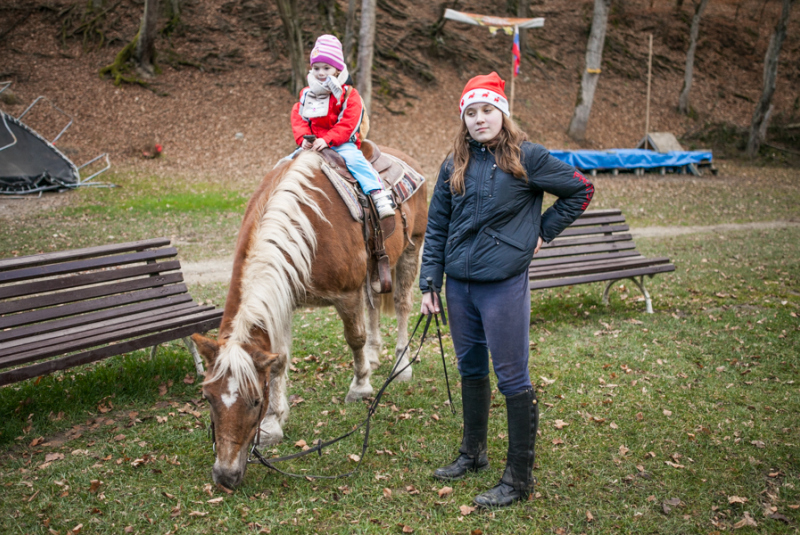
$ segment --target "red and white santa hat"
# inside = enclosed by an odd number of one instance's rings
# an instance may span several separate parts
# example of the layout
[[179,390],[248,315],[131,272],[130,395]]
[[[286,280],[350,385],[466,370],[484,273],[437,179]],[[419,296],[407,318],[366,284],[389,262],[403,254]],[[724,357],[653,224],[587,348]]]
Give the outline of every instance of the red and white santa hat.
[[493,105],[502,111],[505,115],[510,117],[509,108],[509,103],[504,92],[505,83],[495,71],[490,74],[477,76],[470,79],[463,90],[460,102],[460,115],[463,120],[464,113],[467,107],[475,103],[488,103]]

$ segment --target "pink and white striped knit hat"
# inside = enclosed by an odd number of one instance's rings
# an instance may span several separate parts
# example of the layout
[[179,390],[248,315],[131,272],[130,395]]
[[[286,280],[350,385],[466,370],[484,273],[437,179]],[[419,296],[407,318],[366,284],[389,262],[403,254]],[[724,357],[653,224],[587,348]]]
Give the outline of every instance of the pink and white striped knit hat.
[[320,62],[328,64],[340,71],[345,70],[345,65],[343,55],[342,46],[339,40],[333,35],[326,34],[321,36],[317,39],[314,47],[310,55],[310,64]]

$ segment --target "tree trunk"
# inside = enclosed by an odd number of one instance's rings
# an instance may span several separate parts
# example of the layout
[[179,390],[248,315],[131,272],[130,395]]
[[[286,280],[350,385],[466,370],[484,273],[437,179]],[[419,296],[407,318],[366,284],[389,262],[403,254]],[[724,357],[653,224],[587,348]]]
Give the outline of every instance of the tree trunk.
[[362,98],[366,110],[369,111],[371,104],[372,82],[372,67],[374,52],[375,24],[376,8],[376,0],[362,0],[361,25],[359,35],[358,62],[357,88]]
[[[529,0],[519,0],[516,14],[518,18],[529,18]],[[527,50],[526,42],[527,40],[527,30],[520,28],[519,35],[520,57],[524,56]]]
[[685,68],[684,84],[679,97],[679,102],[678,109],[681,114],[688,115],[690,110],[689,95],[691,89],[693,74],[693,67],[698,37],[700,21],[704,10],[707,5],[709,0],[702,0],[695,6],[695,13],[692,20],[690,32],[690,44],[687,52]]
[[302,36],[301,23],[299,19],[296,0],[276,0],[277,5],[280,17],[283,23],[286,38],[289,50],[291,69],[290,89],[294,94],[298,94],[305,87],[308,69],[303,51],[303,40]]
[[157,26],[159,10],[159,0],[145,0],[145,6],[133,58],[136,68],[143,76],[152,77],[155,73],[155,40],[157,33]]
[[786,36],[786,29],[793,0],[783,0],[782,11],[774,32],[771,38],[765,57],[763,76],[763,89],[761,97],[755,109],[752,119],[750,133],[745,153],[751,158],[756,156],[763,141],[762,133],[767,132],[764,124],[768,119],[768,114],[776,85],[778,61],[781,48]]
[[353,56],[356,7],[356,0],[348,0],[348,9],[346,19],[345,33],[343,46],[343,50],[345,62],[352,75],[354,72]]
[[591,30],[587,45],[585,58],[586,66],[582,76],[580,92],[572,118],[567,132],[569,136],[578,141],[584,140],[595,91],[599,78],[602,59],[602,55],[607,25],[608,14],[611,0],[594,0],[594,12]]

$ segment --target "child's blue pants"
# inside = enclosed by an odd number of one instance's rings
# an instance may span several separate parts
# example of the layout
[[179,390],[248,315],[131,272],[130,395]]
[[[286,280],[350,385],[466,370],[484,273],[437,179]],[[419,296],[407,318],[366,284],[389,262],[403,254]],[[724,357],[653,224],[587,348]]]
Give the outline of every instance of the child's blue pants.
[[481,379],[489,375],[489,351],[498,383],[498,388],[504,396],[511,396],[531,388],[528,366],[529,355],[530,293],[528,274],[527,270],[521,274],[499,282],[470,282],[447,277],[446,282],[447,305],[450,318],[450,330],[457,357],[459,373],[463,379]]
[[346,163],[347,168],[353,176],[359,183],[363,192],[368,194],[375,190],[381,190],[383,189],[380,177],[373,167],[366,159],[354,143],[348,142],[331,148],[342,156]]

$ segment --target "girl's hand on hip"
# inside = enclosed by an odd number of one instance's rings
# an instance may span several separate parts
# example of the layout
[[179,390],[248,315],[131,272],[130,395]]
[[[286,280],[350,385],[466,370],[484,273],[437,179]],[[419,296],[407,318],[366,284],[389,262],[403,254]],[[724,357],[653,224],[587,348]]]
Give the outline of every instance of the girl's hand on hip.
[[437,295],[433,292],[428,292],[423,295],[421,307],[421,312],[423,315],[436,314],[440,312],[440,306],[439,301]]
[[313,142],[312,149],[316,151],[320,151],[328,147],[328,146],[327,142],[323,139],[322,138],[318,138]]
[[534,251],[534,255],[538,253],[543,243],[543,238],[540,236],[538,239],[536,247]]

